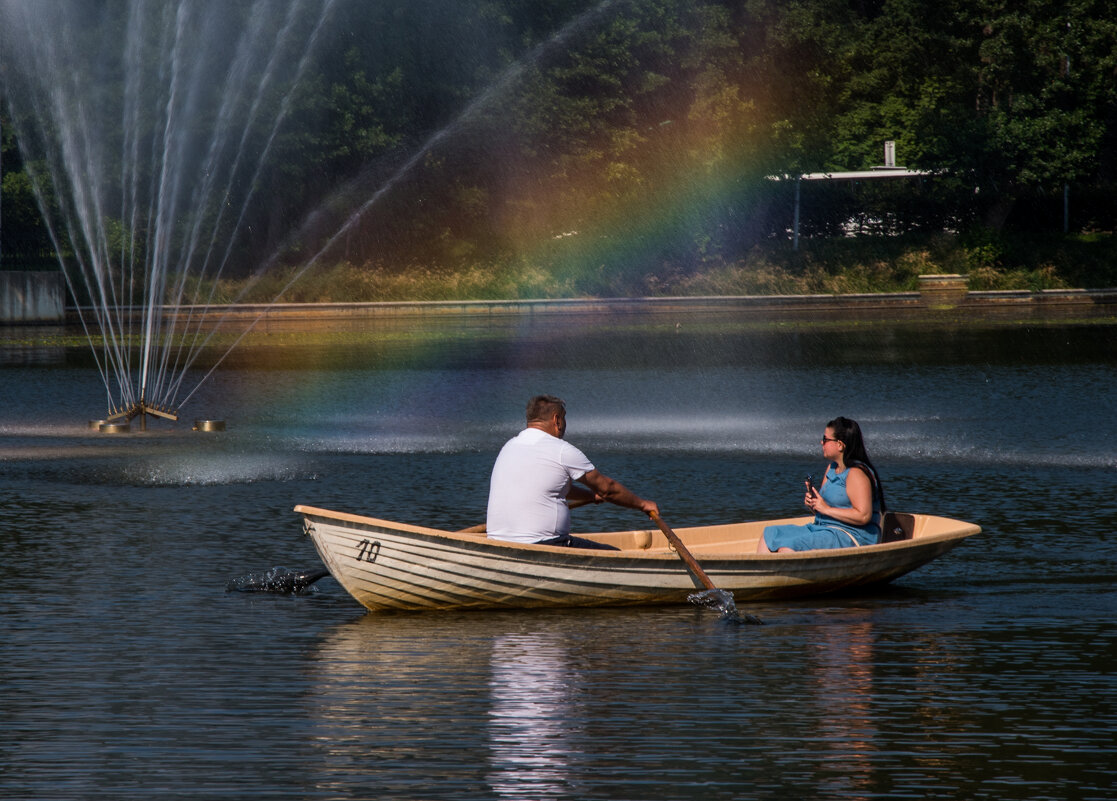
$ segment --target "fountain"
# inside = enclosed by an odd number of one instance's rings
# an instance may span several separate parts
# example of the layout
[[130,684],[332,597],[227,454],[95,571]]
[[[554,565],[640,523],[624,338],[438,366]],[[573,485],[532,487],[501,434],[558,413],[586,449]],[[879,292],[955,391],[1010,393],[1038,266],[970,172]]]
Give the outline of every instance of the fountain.
[[108,411],[100,430],[121,431],[136,417],[144,428],[149,417],[176,420],[184,395],[184,380],[215,329],[208,317],[215,287],[233,258],[233,248],[284,120],[336,0],[264,0],[232,5],[220,0],[185,0],[156,4],[134,1],[95,9],[59,0],[8,0],[0,5],[0,41],[9,60],[5,93],[29,175],[72,297],[84,299],[77,311],[105,385]]
[[[248,324],[191,390],[184,387],[186,376],[227,317],[214,320],[214,290],[229,264],[274,145],[337,0],[259,0],[230,7],[224,0],[174,0],[158,5],[132,0],[108,10],[77,7],[65,0],[5,0],[0,3],[0,45],[9,53],[15,79],[7,98],[33,186],[72,297],[89,297],[78,313],[105,386],[108,414],[96,423],[101,431],[126,431],[136,417],[144,429],[149,417],[176,421],[181,407],[256,323]],[[499,99],[532,63],[562,45],[613,6],[615,0],[602,0],[570,21],[495,78],[453,122],[427,138],[379,187],[367,194],[272,300],[273,304],[411,170],[479,110]],[[258,265],[237,299],[282,256],[277,251]],[[56,199],[58,214],[50,213],[48,198]],[[194,430],[215,430],[210,421]],[[106,87],[121,87],[118,97]]]

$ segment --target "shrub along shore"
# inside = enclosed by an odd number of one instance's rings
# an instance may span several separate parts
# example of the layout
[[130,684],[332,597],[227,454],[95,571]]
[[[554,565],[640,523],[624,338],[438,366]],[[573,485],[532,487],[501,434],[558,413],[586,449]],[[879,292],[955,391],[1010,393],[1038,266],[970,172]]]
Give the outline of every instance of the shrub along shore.
[[[737,263],[699,265],[685,272],[665,266],[653,272],[602,274],[587,270],[564,273],[513,264],[455,269],[360,267],[346,263],[304,271],[276,303],[274,299],[294,273],[275,270],[252,282],[225,281],[187,295],[212,299],[205,329],[219,328],[210,344],[221,348],[252,326],[243,344],[344,344],[424,335],[423,329],[436,320],[431,336],[441,336],[460,319],[475,333],[482,329],[496,333],[525,315],[582,325],[638,327],[684,324],[717,329],[795,325],[838,327],[892,323],[967,325],[1117,324],[1117,243],[1110,234],[1088,235],[985,238],[937,235],[809,240],[796,253],[786,241],[759,248]],[[77,309],[70,308],[65,326],[49,330],[0,325],[0,345],[88,347]],[[179,312],[192,328],[198,325],[196,310]]]
[[645,262],[606,266],[591,259],[548,257],[531,260],[511,258],[497,264],[464,264],[456,266],[355,264],[343,261],[324,267],[276,269],[250,279],[227,279],[195,287],[194,296],[212,298],[213,303],[269,303],[277,299],[293,303],[496,300],[607,297],[755,296],[918,292],[920,274],[962,274],[970,291],[1052,290],[1117,286],[1117,240],[1109,233],[1066,235],[1000,235],[985,232],[969,235],[919,234],[891,237],[857,237],[805,240],[797,251],[785,240],[756,247],[732,263],[715,260],[682,266],[667,259],[651,267]]

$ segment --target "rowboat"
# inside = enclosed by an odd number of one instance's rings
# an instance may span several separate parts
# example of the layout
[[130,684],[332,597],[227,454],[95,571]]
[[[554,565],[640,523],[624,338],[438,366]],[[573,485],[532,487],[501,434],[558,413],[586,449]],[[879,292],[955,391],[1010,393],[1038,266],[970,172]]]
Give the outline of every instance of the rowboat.
[[[666,536],[655,528],[577,535],[619,547],[611,551],[511,543],[487,538],[484,533],[452,532],[301,505],[295,507],[326,568],[348,593],[370,611],[647,605],[683,603],[703,585],[686,567]],[[972,523],[932,515],[890,513],[886,521],[886,541],[876,545],[797,553],[755,554],[757,541],[765,525],[810,522],[808,517],[680,528],[674,532],[719,589],[731,591],[738,602],[817,595],[887,583],[939,557],[981,529]]]

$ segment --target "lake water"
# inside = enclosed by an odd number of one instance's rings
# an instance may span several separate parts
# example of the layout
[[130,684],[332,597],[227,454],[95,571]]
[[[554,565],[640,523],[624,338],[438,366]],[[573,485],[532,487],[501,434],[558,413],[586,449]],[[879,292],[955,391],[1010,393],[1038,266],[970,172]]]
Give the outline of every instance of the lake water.
[[[791,325],[762,331],[609,330],[540,326],[485,336],[449,331],[394,349],[245,348],[204,383],[176,427],[154,422],[146,434],[99,435],[85,427],[106,405],[100,377],[79,352],[0,349],[0,796],[5,799],[254,798],[343,799],[1112,799],[1115,635],[1117,349],[1111,327],[909,328],[879,324],[844,331]],[[842,413],[860,420],[894,508],[974,520],[984,533],[884,590],[846,597],[741,606],[767,625],[731,626],[701,607],[368,615],[329,578],[301,597],[225,592],[230,578],[275,566],[307,568],[320,564],[291,507],[304,503],[436,526],[461,527],[483,521],[489,467],[502,442],[521,428],[524,401],[537,391],[559,394],[569,402],[569,437],[605,472],[657,502],[672,527],[798,514],[803,474],[821,472],[818,441],[825,421]],[[647,525],[629,510],[595,507],[574,512],[582,530]],[[225,433],[191,433],[194,416],[226,419]]]

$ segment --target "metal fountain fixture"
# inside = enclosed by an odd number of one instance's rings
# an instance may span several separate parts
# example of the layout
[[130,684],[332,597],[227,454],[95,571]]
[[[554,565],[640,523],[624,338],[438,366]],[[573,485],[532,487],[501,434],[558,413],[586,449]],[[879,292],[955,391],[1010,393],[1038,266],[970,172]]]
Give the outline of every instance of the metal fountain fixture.
[[[122,410],[115,410],[105,418],[89,421],[89,427],[102,433],[129,433],[131,429],[131,420],[140,417],[140,431],[147,431],[147,416],[149,415],[177,422],[179,418],[177,410],[173,411],[148,404],[142,400]],[[198,432],[222,432],[226,430],[226,423],[223,419],[200,418],[195,420],[191,430]]]
[[[139,428],[142,432],[147,430],[147,415],[178,422],[178,411],[172,411],[149,404],[141,398],[141,400],[121,410],[113,409],[107,417],[90,421],[90,428],[109,434],[129,433],[131,429],[131,421],[137,417],[141,418]],[[196,425],[194,430],[200,430]],[[214,429],[200,429],[204,430],[216,430]]]
[[[178,422],[178,411],[169,411],[155,406],[149,405],[142,399],[123,410],[115,411],[106,417],[106,421],[124,421],[129,422],[137,416],[150,415]],[[142,423],[146,426],[146,420],[142,418]]]

